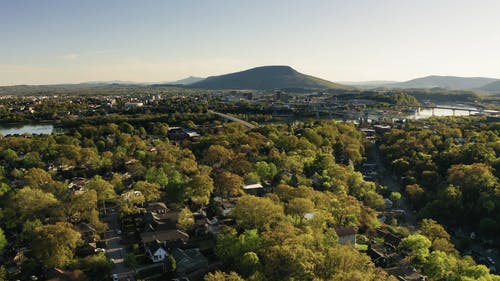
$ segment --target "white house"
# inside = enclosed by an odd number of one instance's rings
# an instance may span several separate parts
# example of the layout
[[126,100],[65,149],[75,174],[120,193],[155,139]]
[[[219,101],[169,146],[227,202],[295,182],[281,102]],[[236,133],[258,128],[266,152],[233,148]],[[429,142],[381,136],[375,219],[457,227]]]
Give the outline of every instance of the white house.
[[167,251],[163,248],[162,244],[157,241],[151,243],[150,242],[146,248],[146,253],[153,262],[160,262],[165,260],[165,259],[168,255]]

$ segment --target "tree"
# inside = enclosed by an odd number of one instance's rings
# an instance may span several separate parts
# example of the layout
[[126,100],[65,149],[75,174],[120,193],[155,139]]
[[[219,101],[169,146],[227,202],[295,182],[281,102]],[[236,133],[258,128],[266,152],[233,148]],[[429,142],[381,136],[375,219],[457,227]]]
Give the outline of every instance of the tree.
[[454,276],[456,276],[458,270],[456,261],[454,257],[448,255],[444,252],[440,251],[433,251],[429,256],[427,261],[423,269],[424,273],[434,280],[453,280]]
[[421,186],[417,184],[413,184],[411,185],[407,185],[405,189],[406,193],[407,193],[410,200],[416,207],[419,207],[421,205],[422,201],[425,191]]
[[240,260],[238,262],[238,267],[240,271],[240,272],[243,276],[247,277],[253,274],[258,268],[260,264],[260,261],[258,255],[254,252],[247,252],[245,253],[244,253]]
[[216,256],[224,262],[228,264],[233,263],[236,258],[240,254],[241,248],[240,240],[238,238],[236,230],[230,227],[223,227],[217,239],[215,248],[215,252]]
[[186,192],[193,202],[197,203],[201,205],[205,205],[209,203],[210,196],[214,188],[213,181],[207,173],[199,173],[191,178],[191,179],[187,184],[186,188]]
[[168,184],[168,178],[166,174],[163,169],[164,168],[158,167],[160,168],[152,167],[147,170],[146,175],[146,181],[152,183],[156,183],[165,188]]
[[246,229],[250,229],[255,228],[261,230],[265,229],[270,223],[275,222],[284,218],[284,211],[282,206],[274,202],[268,198],[264,198],[247,195],[240,198],[233,210],[232,214],[241,228]]
[[188,209],[190,208],[184,207],[179,214],[178,220],[177,223],[177,228],[178,228],[184,231],[188,231],[192,230],[195,224],[194,216],[192,212]]
[[426,236],[432,241],[438,238],[442,238],[447,240],[449,241],[450,240],[450,236],[446,231],[442,225],[438,224],[435,220],[431,219],[424,219],[420,222],[419,226],[419,230],[422,234]]
[[[81,267],[88,276],[93,280],[102,281],[109,280],[109,276],[115,264],[107,258],[103,253],[96,255],[86,256],[81,262]],[[126,262],[128,261],[127,256],[125,256]]]
[[61,267],[67,265],[72,260],[74,251],[80,238],[80,234],[73,229],[71,224],[63,222],[59,222],[52,225],[46,225],[35,228],[35,234],[32,245],[33,249],[33,255],[42,262],[45,266],[52,267]]
[[274,163],[268,163],[264,161],[257,161],[255,165],[255,169],[260,178],[264,180],[271,180],[277,173],[277,169]]
[[408,250],[409,257],[418,264],[421,265],[425,263],[427,258],[429,255],[429,250],[432,244],[430,240],[426,237],[422,235],[418,234],[414,234],[402,239],[398,248]]
[[83,220],[86,221],[90,221],[92,216],[92,211],[97,209],[97,194],[95,190],[88,190],[88,191],[80,194],[76,194],[70,195],[69,201],[65,205],[66,213],[68,217],[70,222],[75,223],[79,222]]
[[0,227],[0,254],[2,254],[4,249],[7,244],[7,242],[6,238],[2,229]]
[[102,203],[104,208],[104,212],[106,212],[105,202],[109,201],[115,198],[116,194],[114,190],[114,186],[105,180],[101,177],[97,175],[92,178],[92,179],[88,181],[85,187],[90,190],[95,190],[97,193],[97,197],[98,201]]
[[228,163],[230,160],[234,158],[234,153],[232,150],[228,149],[223,146],[219,145],[211,145],[208,149],[204,154],[203,162],[208,165],[210,165],[215,168],[219,168],[224,165]]
[[314,203],[309,199],[307,198],[294,198],[290,200],[290,201],[286,206],[286,213],[298,219],[299,222],[302,222],[305,214],[313,211],[315,207]]
[[124,261],[126,266],[133,269],[134,271],[138,264],[138,262],[135,253],[126,253],[124,257]]
[[439,224],[435,221],[431,219],[423,219],[419,225],[419,232],[429,238],[432,243],[433,250],[438,250],[449,253],[455,251],[454,245],[450,242],[450,235],[446,231],[443,226]]
[[239,239],[241,248],[241,252],[256,252],[260,251],[263,244],[262,238],[259,235],[257,229],[246,229],[239,237]]
[[32,168],[27,170],[24,176],[24,181],[25,185],[35,189],[40,189],[46,192],[52,193],[54,194],[58,193],[62,191],[64,187],[60,184],[53,180],[51,175],[43,169],[37,168]]
[[46,193],[41,190],[37,189],[33,189],[29,187],[24,187],[16,193],[12,195],[11,199],[8,203],[8,210],[5,211],[12,213],[8,217],[15,220],[14,224],[24,221],[31,218],[38,218],[42,219],[46,217],[52,210],[55,205],[59,203],[52,193]]
[[221,195],[230,196],[234,196],[241,195],[243,190],[242,191],[243,183],[243,178],[236,174],[226,171],[218,173],[215,177],[215,189],[217,194]]
[[143,209],[141,207],[145,202],[146,201],[144,195],[140,192],[129,191],[124,193],[120,196],[120,197],[117,203],[120,212],[128,215],[140,213]]
[[5,267],[6,266],[1,265],[0,268],[0,281],[8,281],[7,276],[7,271]]
[[151,183],[144,181],[139,181],[135,183],[133,187],[134,191],[138,191],[141,192],[144,197],[146,201],[154,201],[159,199],[160,197],[160,185],[156,183]]
[[213,273],[209,273],[204,277],[204,281],[244,281],[244,279],[240,277],[237,273],[234,272],[226,273],[219,271],[217,271]]
[[269,247],[263,253],[262,258],[263,272],[269,280],[274,280],[278,281],[283,280],[313,280],[315,276],[316,265],[319,265],[323,256],[299,243],[291,244],[277,245]]
[[174,273],[176,271],[177,267],[176,261],[172,254],[170,255],[166,258],[165,263],[165,271],[168,273]]
[[400,199],[401,201],[401,194],[398,192],[391,192],[389,198],[395,205],[396,206],[400,205],[399,204]]

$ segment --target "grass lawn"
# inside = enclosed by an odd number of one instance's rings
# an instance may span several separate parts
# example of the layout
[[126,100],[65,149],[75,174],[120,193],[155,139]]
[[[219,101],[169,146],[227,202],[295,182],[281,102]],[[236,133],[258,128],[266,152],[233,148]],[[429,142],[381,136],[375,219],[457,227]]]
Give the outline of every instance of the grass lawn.
[[368,245],[364,244],[356,244],[356,248],[360,251],[365,252],[368,250]]

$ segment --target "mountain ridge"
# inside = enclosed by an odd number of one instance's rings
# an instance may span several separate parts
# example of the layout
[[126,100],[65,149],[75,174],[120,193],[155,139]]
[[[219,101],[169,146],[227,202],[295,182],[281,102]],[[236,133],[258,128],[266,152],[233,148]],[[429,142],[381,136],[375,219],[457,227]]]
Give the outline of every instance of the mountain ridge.
[[211,76],[201,81],[189,85],[189,87],[197,88],[216,89],[246,89],[267,90],[272,89],[295,88],[326,89],[349,89],[350,87],[339,84],[323,79],[301,73],[289,66],[281,65],[274,65],[270,66],[262,66],[236,72],[215,76]]
[[481,87],[480,89],[485,91],[492,92],[500,92],[500,80],[499,80],[492,82]]
[[480,77],[470,77],[450,76],[432,75],[427,76],[413,79],[407,81],[383,85],[391,88],[434,88],[457,89],[463,89],[467,90],[478,89],[488,84],[499,80],[494,78]]

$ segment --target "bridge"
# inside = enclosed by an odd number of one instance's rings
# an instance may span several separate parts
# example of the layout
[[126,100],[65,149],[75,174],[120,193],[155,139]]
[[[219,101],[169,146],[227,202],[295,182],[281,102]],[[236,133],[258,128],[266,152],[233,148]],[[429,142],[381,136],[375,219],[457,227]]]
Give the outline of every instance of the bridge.
[[429,105],[424,105],[420,106],[414,107],[417,115],[419,114],[422,108],[431,110],[433,117],[435,114],[435,109],[439,109],[450,110],[452,111],[452,115],[454,116],[456,115],[456,111],[459,111],[468,112],[469,115],[473,115],[471,114],[476,113],[491,115],[495,115],[500,113],[499,111],[491,110],[486,110],[483,108],[464,107],[456,106],[434,105],[435,106]]
[[239,123],[248,128],[252,129],[258,127],[255,125],[250,123],[235,117],[231,115],[225,114],[211,110],[208,110],[209,113],[215,114],[227,120]]

